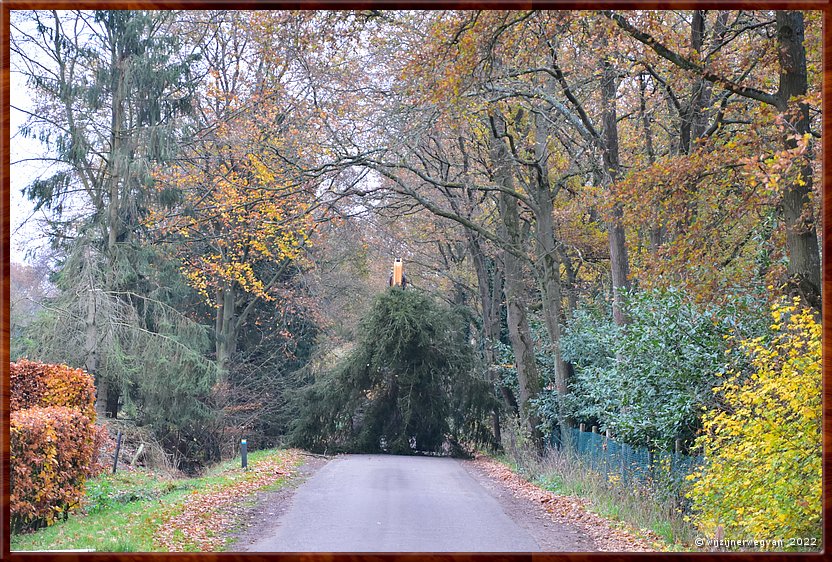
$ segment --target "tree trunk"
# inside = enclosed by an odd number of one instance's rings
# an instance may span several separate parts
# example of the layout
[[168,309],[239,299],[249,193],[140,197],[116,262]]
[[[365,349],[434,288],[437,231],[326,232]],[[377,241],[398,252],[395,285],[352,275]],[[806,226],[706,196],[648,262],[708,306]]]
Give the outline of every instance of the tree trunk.
[[[96,306],[95,289],[93,282],[91,273],[89,273],[90,277],[90,285],[88,288],[88,293],[87,312],[85,320],[85,370],[93,376],[96,390],[95,410],[98,418],[103,419],[106,414],[106,382],[98,372],[99,361],[98,354],[98,327],[96,319]],[[88,256],[92,249],[88,248],[84,250]],[[87,263],[86,267],[92,267],[92,264]]]
[[[111,51],[111,63],[113,71],[111,86],[113,94],[112,101],[110,129],[110,173],[107,190],[107,216],[105,225],[107,238],[105,254],[107,263],[107,267],[100,290],[107,294],[119,289],[120,281],[117,275],[119,270],[117,245],[119,236],[120,207],[123,203],[120,193],[121,184],[124,180],[123,175],[127,173],[124,164],[124,107],[125,95],[124,86],[123,55],[115,46]],[[119,406],[120,388],[115,381],[101,378],[97,389],[96,410],[110,418],[117,418]],[[115,296],[117,300],[122,296]],[[93,302],[95,297],[93,292]]]
[[[558,243],[555,234],[553,215],[554,209],[553,201],[558,191],[550,185],[548,167],[546,161],[546,144],[548,137],[548,128],[540,114],[535,116],[535,157],[538,175],[536,188],[531,189],[536,205],[535,214],[536,262],[544,315],[551,344],[549,351],[555,360],[555,385],[559,397],[564,398],[568,392],[568,378],[569,370],[560,353],[560,324],[563,314],[563,299],[560,269],[561,265]],[[558,415],[558,422],[562,427],[566,422],[566,418],[559,408]]]
[[[711,105],[713,84],[709,81],[701,77],[694,85],[691,97],[689,119],[690,129],[689,152],[693,150],[695,141],[701,137],[707,129],[709,112],[707,108]],[[706,10],[695,10],[691,28],[691,44],[696,56],[696,63],[702,63],[702,52],[704,47],[706,31],[705,27],[706,21]],[[720,14],[714,27],[714,39],[721,33],[720,23],[724,16]]]
[[[786,246],[788,257],[787,270],[792,293],[801,297],[801,301],[821,313],[821,283],[819,247],[811,199],[813,189],[812,156],[811,150],[800,167],[800,178],[795,182],[785,186],[782,206],[786,232]],[[804,96],[807,92],[807,73],[804,40],[804,27],[803,14],[798,11],[776,11],[776,24],[779,49],[778,54],[781,69],[778,95],[778,109],[785,114],[792,129],[785,133],[803,135],[809,133],[809,108],[805,102],[789,102],[793,96]],[[783,143],[788,150],[797,145],[794,139],[786,137]]]
[[562,250],[560,262],[564,267],[566,278],[565,290],[567,298],[567,309],[565,315],[567,321],[572,318],[578,307],[578,279],[576,269],[573,264],[571,259],[565,251]]
[[[603,154],[604,178],[606,185],[611,186],[618,178],[620,171],[616,101],[617,83],[616,70],[608,61],[604,61],[601,87],[603,118],[603,137],[604,149]],[[623,325],[628,323],[622,307],[621,291],[629,289],[629,267],[624,228],[622,224],[623,210],[621,204],[616,204],[613,209],[611,219],[608,224],[608,235],[610,250],[613,297],[613,313],[616,324]]]
[[[521,265],[515,256],[503,254],[506,265],[506,282],[507,320],[509,335],[515,356],[518,377],[519,395],[519,408],[521,415],[526,421],[529,429],[535,437],[539,437],[539,420],[530,410],[529,401],[540,392],[539,375],[535,361],[533,343],[526,313],[525,290]],[[516,205],[516,201],[510,200],[508,205]],[[500,197],[509,197],[504,195]]]
[[[646,95],[646,84],[644,74],[639,74],[638,78],[639,82],[639,114],[641,119],[647,155],[647,162],[650,167],[655,163],[655,152],[653,138],[652,128],[650,124],[650,118],[647,112]],[[663,243],[664,234],[664,230],[658,219],[660,203],[656,202],[648,229],[649,245],[651,254],[656,254]]]
[[[519,408],[521,416],[538,449],[542,451],[542,436],[538,428],[539,419],[530,409],[529,401],[538,394],[540,387],[539,375],[535,360],[533,342],[526,312],[525,287],[521,258],[506,249],[502,252],[507,310],[507,320],[509,335],[515,356],[519,390]],[[507,193],[501,193],[497,196],[501,222],[500,227],[504,238],[511,247],[518,249],[523,247],[517,200]],[[502,139],[491,136],[491,159],[495,167],[494,176],[495,183],[513,191],[514,183],[510,155]],[[500,129],[504,132],[505,124],[498,115],[495,119],[500,121]]]
[[[516,415],[519,414],[517,401],[511,390],[499,382],[496,365],[496,357],[494,351],[494,344],[500,340],[501,324],[501,308],[503,289],[503,274],[493,261],[486,257],[478,236],[467,230],[472,258],[477,277],[482,311],[484,348],[483,353],[489,379],[500,392],[506,407]],[[499,430],[499,416],[495,410],[494,424]]]
[[231,359],[236,352],[237,336],[237,321],[235,297],[235,292],[232,286],[227,286],[219,291],[215,327],[215,340],[217,364],[220,372],[220,383],[228,382],[228,373],[231,366]]
[[102,420],[108,417],[117,418],[119,391],[115,384],[106,378],[99,372],[100,362],[99,337],[100,333],[98,313],[98,291],[103,290],[96,287],[97,281],[93,271],[96,266],[93,259],[93,249],[88,247],[83,250],[85,257],[82,263],[86,271],[82,272],[87,276],[85,331],[84,351],[85,355],[85,370],[93,376],[96,391],[95,408],[97,418]]
[[[687,105],[684,107],[681,117],[680,143],[681,153],[688,154],[692,151],[694,143],[704,132],[706,128],[704,109],[710,100],[711,86],[709,82],[703,78],[699,78],[693,84]],[[691,49],[694,54],[694,59],[697,64],[701,64],[701,53],[704,45],[705,29],[705,10],[694,10],[691,25],[691,36],[690,41]]]
[[111,382],[106,385],[106,406],[105,411],[108,418],[116,419],[118,417],[120,394],[121,396],[120,388],[114,383]]
[[492,428],[494,439],[494,450],[499,450],[502,441],[499,409],[495,407],[492,413]]

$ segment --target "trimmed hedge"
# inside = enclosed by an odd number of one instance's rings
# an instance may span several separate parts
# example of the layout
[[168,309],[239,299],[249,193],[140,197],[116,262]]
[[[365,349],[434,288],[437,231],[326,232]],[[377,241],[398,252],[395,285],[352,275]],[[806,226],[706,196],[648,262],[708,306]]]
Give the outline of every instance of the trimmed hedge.
[[12,530],[17,531],[51,525],[58,517],[66,518],[69,511],[79,506],[84,493],[85,481],[93,459],[94,441],[90,420],[78,410],[65,407],[35,407],[10,413],[10,445],[11,459],[10,484],[10,505]]
[[94,423],[96,418],[95,409],[95,389],[92,376],[81,369],[74,369],[64,365],[45,364],[22,359],[15,363],[10,363],[10,410],[15,411],[35,407],[45,407],[60,406],[78,409]]
[[70,368],[64,365],[52,365],[23,360],[10,364],[10,506],[12,530],[16,532],[50,525],[61,517],[65,519],[70,511],[78,507],[84,494],[86,478],[97,470],[96,447],[101,438],[96,434],[94,401],[95,393],[92,377],[82,370]]
[[98,476],[110,467],[106,459],[102,459],[102,455],[107,452],[108,447],[114,448],[113,440],[110,435],[107,425],[97,425],[93,426],[93,431],[94,435],[93,442],[93,458],[89,466],[87,477],[92,478]]

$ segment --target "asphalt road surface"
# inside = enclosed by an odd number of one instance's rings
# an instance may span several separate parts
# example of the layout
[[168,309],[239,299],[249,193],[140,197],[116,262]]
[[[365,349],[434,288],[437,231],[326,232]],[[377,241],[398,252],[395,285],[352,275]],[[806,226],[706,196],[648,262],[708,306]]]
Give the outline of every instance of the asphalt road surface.
[[466,471],[458,461],[448,458],[382,455],[348,455],[333,459],[299,487],[284,513],[272,523],[261,528],[262,537],[247,546],[246,551],[271,552],[532,552],[542,550],[534,538],[506,514],[496,499]]

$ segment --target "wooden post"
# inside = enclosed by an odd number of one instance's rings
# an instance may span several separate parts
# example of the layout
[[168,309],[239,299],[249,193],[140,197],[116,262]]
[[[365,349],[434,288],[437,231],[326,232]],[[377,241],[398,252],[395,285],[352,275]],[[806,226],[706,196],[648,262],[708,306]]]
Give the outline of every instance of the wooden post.
[[585,423],[581,423],[579,427],[579,428],[581,432],[585,432]]
[[[595,470],[597,470],[597,465],[599,461],[599,456],[597,455],[596,442],[594,438],[593,438],[588,442],[592,444],[590,449],[591,453],[590,457],[591,461],[591,467]],[[591,433],[596,436],[598,432],[597,426],[591,426]]]
[[610,461],[611,455],[610,451],[609,442],[611,438],[611,431],[608,427],[605,432],[604,451],[605,449],[605,477],[609,470]]
[[130,463],[131,466],[134,466],[137,460],[142,453],[144,449],[144,443],[141,443],[137,451],[133,457]]
[[115,474],[117,470],[118,458],[120,451],[121,444],[122,438],[122,434],[119,429],[117,436],[117,440],[112,469],[112,473]]
[[682,440],[678,437],[675,441],[675,451],[678,455],[682,453]]

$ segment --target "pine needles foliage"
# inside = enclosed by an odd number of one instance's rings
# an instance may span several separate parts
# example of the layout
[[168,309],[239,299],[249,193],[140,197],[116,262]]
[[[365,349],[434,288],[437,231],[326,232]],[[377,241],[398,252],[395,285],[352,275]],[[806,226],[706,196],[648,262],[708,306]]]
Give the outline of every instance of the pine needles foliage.
[[360,337],[352,351],[332,369],[323,373],[297,396],[297,416],[291,436],[293,443],[317,452],[392,453],[440,452],[446,444],[456,448],[460,438],[486,441],[491,438],[483,421],[494,397],[489,384],[476,376],[474,351],[468,340],[468,323],[461,311],[441,306],[421,292],[393,287],[379,295],[361,324]]

